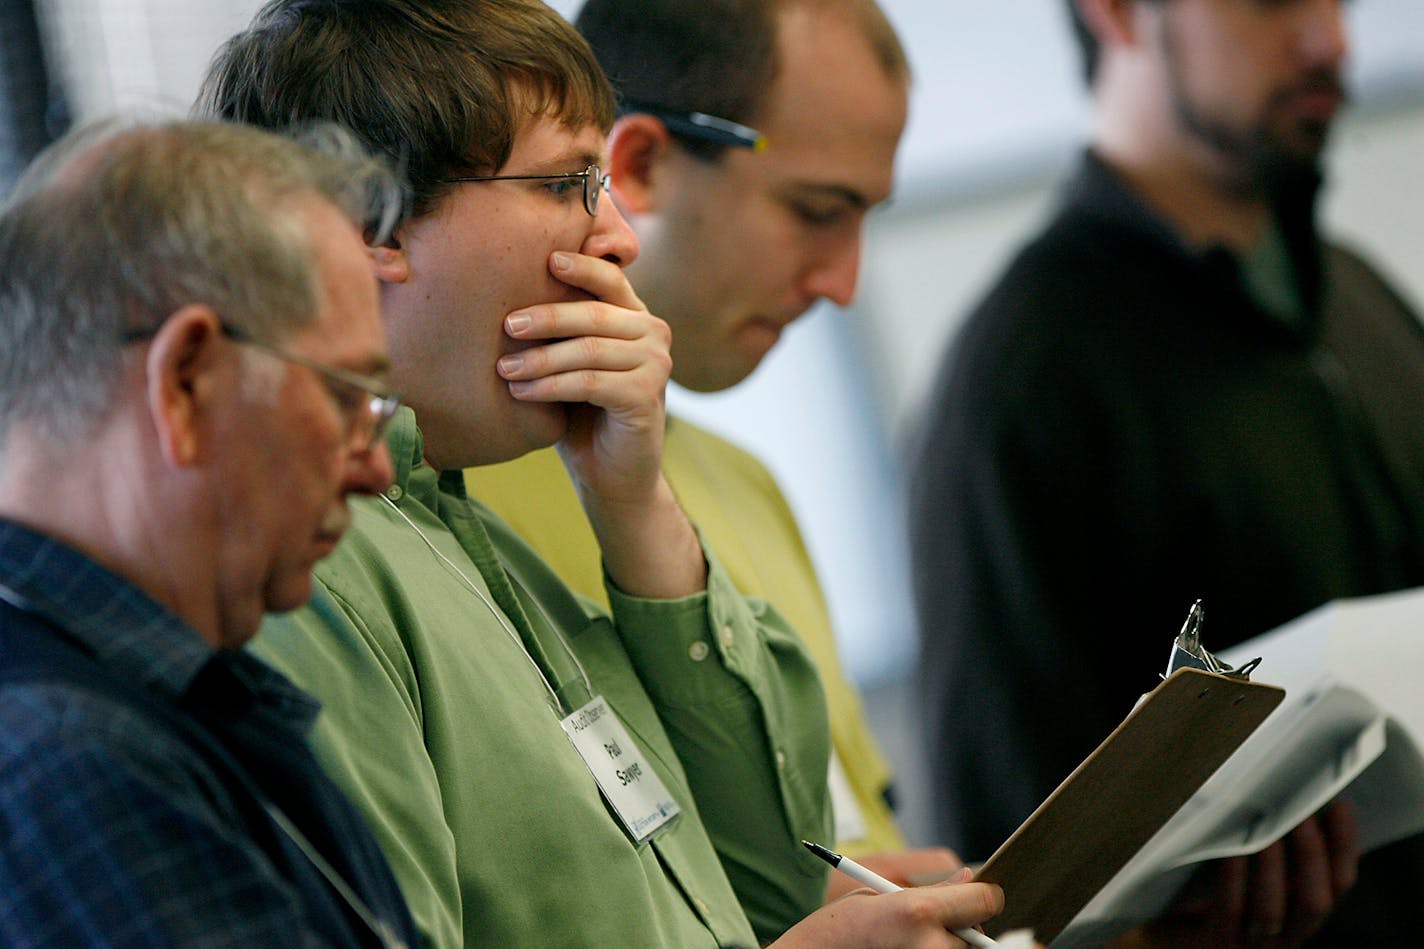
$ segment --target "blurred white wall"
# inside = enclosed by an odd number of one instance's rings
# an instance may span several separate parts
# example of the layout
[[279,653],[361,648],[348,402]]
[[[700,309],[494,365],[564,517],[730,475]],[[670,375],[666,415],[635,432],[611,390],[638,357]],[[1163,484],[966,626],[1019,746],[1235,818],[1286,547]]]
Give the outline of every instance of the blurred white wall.
[[[891,679],[905,671],[915,653],[901,526],[898,444],[956,320],[1049,205],[1054,184],[1079,149],[1088,114],[1061,0],[881,0],[907,43],[916,78],[895,203],[874,217],[858,303],[851,313],[822,307],[795,327],[748,383],[714,397],[672,392],[671,405],[759,453],[782,480],[824,580],[850,673],[865,684]],[[1351,80],[1361,107],[1337,134],[1326,220],[1399,279],[1416,302],[1424,301],[1424,8],[1420,0],[1362,0],[1349,8],[1357,45]],[[70,65],[76,110],[82,117],[135,106],[181,113],[191,100],[206,63],[220,42],[247,22],[258,0],[50,0],[44,18],[51,44]],[[581,0],[556,0],[554,6],[567,16]]]
[[247,25],[262,0],[36,0],[52,54],[51,60],[64,75],[77,121],[118,110],[183,114],[190,106],[207,64],[222,41]]

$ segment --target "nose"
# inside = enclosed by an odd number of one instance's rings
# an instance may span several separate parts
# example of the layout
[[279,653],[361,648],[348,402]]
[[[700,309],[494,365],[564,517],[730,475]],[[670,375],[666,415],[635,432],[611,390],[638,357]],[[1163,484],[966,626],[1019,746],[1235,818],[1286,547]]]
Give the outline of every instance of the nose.
[[393,462],[388,448],[384,441],[378,441],[368,449],[349,452],[342,488],[344,494],[352,493],[370,495],[385,493],[394,480]]
[[828,299],[840,306],[847,306],[854,298],[858,280],[858,275],[862,246],[862,235],[858,230],[826,250],[826,255],[815,261],[804,277],[803,290],[806,294],[817,299]]
[[639,241],[610,194],[604,193],[599,201],[593,227],[581,248],[582,253],[607,260],[626,268],[637,258],[639,251]]
[[1348,53],[1349,39],[1342,0],[1314,0],[1303,7],[1299,35],[1300,53],[1312,66],[1341,67]]

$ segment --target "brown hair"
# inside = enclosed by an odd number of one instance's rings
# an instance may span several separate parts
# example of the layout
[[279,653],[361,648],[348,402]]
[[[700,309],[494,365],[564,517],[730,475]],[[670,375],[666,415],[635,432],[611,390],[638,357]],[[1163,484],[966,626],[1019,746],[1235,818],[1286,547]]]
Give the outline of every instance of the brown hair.
[[567,21],[540,0],[273,0],[258,13],[250,27],[224,44],[208,70],[196,108],[206,113],[277,129],[319,118],[349,127],[370,149],[389,156],[411,184],[414,214],[428,213],[452,176],[494,173],[507,161],[517,133],[532,115],[547,113],[571,128],[594,124],[607,131],[613,120],[613,93],[589,47]]

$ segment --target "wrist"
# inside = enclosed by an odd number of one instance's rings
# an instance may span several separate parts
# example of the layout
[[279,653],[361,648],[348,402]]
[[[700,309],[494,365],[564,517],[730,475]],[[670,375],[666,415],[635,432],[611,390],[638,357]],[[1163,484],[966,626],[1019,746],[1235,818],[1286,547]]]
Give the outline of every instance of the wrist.
[[652,599],[672,599],[695,594],[706,589],[707,563],[696,533],[665,479],[660,476],[650,499],[644,502],[611,501],[590,497],[584,499],[584,507],[602,552],[605,570],[611,582],[624,594]]

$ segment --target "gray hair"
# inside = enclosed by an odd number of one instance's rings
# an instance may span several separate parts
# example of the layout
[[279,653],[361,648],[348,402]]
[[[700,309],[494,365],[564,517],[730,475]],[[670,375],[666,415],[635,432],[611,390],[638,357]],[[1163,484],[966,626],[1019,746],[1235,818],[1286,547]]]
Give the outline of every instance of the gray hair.
[[171,121],[139,124],[108,122],[73,132],[39,156],[16,185],[0,216],[0,438],[20,418],[60,440],[87,436],[108,411],[118,383],[125,336],[157,328],[173,312],[193,302],[211,306],[225,322],[257,338],[275,342],[314,319],[319,298],[314,253],[300,217],[301,201],[309,196],[327,199],[378,243],[403,215],[404,193],[388,170],[364,151],[350,135],[330,126],[311,130],[304,143],[233,123]]

